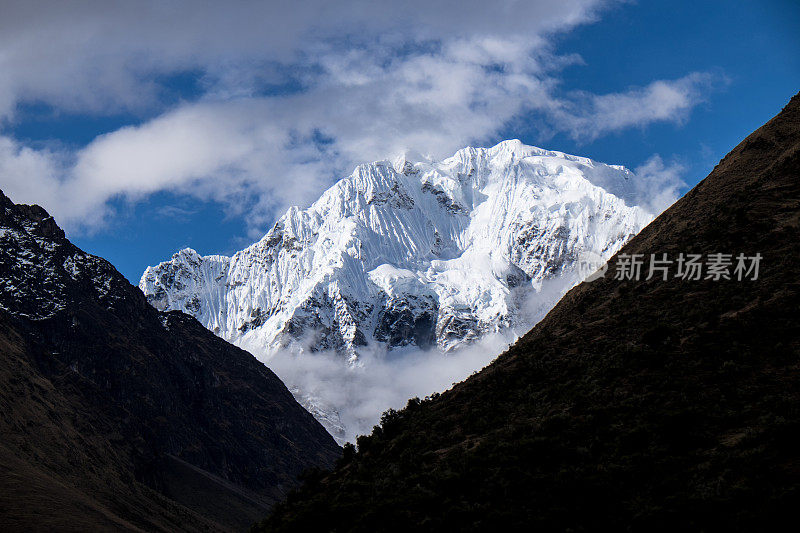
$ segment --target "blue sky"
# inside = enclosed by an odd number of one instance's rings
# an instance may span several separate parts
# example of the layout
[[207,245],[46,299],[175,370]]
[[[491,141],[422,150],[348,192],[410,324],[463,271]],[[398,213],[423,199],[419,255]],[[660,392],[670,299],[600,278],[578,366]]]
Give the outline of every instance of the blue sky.
[[231,253],[257,239],[290,204],[306,205],[359,162],[390,157],[407,148],[443,158],[465,144],[491,145],[506,138],[628,166],[670,188],[679,178],[691,187],[737,142],[776,113],[800,87],[800,5],[792,1],[571,2],[409,2],[407,9],[342,2],[334,13],[321,2],[304,2],[289,13],[278,4],[241,2],[181,11],[181,1],[169,9],[156,2],[131,12],[121,5],[88,1],[71,10],[32,10],[10,2],[0,26],[0,164],[0,187],[17,202],[40,203],[50,210],[79,247],[108,259],[135,284],[145,266],[164,260],[181,247],[190,246],[202,253]]

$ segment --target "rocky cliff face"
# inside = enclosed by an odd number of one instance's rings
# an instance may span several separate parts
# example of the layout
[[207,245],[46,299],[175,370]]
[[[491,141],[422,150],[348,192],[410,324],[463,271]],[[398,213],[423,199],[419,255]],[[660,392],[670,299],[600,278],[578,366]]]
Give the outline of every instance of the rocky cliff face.
[[208,332],[198,321],[180,312],[160,313],[107,262],[73,247],[50,216],[39,206],[16,205],[0,193],[0,405],[5,414],[0,421],[2,467],[0,471],[0,529],[32,528],[198,530],[242,528],[284,494],[304,468],[330,465],[340,451],[334,441],[268,368],[247,353]]
[[355,361],[360,347],[377,343],[390,349],[407,346],[450,350],[490,332],[511,328],[526,328],[543,316],[565,290],[580,279],[576,268],[581,254],[589,253],[606,259],[651,220],[651,215],[632,204],[632,175],[627,169],[524,145],[517,141],[506,141],[488,149],[465,148],[442,162],[405,158],[362,165],[331,188],[308,209],[291,208],[260,241],[230,257],[201,256],[191,249],[182,250],[165,262],[145,270],[139,286],[156,309],[185,311],[223,338],[266,355],[287,344],[300,343],[314,350],[335,350]]

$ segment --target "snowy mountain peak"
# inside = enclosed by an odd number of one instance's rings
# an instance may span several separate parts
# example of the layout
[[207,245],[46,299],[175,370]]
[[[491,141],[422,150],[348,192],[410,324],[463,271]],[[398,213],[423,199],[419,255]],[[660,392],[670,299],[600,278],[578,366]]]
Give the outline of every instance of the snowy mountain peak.
[[433,164],[433,159],[429,156],[424,155],[414,150],[405,150],[396,157],[395,158],[392,165],[396,172],[402,173],[406,173],[406,174],[415,172],[415,165],[419,163],[429,164]]
[[179,251],[170,260],[146,270],[139,285],[155,308],[184,310],[221,336],[264,355],[289,344],[300,344],[313,350],[334,349],[355,360],[361,347],[376,343],[395,349],[405,346],[437,346],[445,351],[496,330],[530,327],[578,279],[575,264],[582,251],[608,257],[652,219],[652,215],[630,204],[632,173],[626,169],[509,140],[488,148],[465,148],[439,163],[419,154],[405,153],[394,160],[358,165],[351,175],[337,182],[306,210],[292,206],[258,242],[230,257],[201,255],[189,248]]
[[[276,365],[287,353],[330,352],[355,371],[387,350],[417,363],[419,351],[449,352],[497,334],[505,339],[525,332],[548,312],[565,291],[580,280],[579,259],[588,252],[607,259],[653,218],[634,204],[633,174],[624,168],[530,146],[513,139],[489,148],[466,147],[440,162],[408,152],[395,159],[359,165],[306,209],[291,207],[259,241],[231,256],[203,256],[188,248],[144,272],[139,285],[152,305],[161,310],[181,310],[194,316],[210,330]],[[298,399],[339,439],[375,422],[358,416],[357,401],[319,390],[321,383],[313,379],[293,360],[284,376]],[[336,378],[337,390],[355,377],[349,372]]]

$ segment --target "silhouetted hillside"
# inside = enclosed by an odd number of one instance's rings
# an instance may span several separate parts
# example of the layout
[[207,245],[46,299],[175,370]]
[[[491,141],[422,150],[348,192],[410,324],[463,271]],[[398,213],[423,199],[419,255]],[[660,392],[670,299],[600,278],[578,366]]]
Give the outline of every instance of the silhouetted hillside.
[[[800,505],[800,170],[800,94],[779,115],[739,144],[702,182],[631,241],[611,261],[607,277],[575,287],[541,323],[483,371],[436,398],[411,403],[400,413],[389,412],[371,437],[359,439],[357,455],[349,448],[335,470],[311,479],[259,527],[264,531],[590,531],[776,530]],[[646,281],[650,253],[675,259],[682,254],[733,254],[730,280],[675,278],[676,264],[666,282],[658,275]],[[645,254],[641,280],[614,280],[616,269],[630,254]],[[762,255],[758,279],[735,279],[737,254]]]
[[252,356],[213,335],[192,318],[179,312],[160,313],[107,262],[74,248],[48,214],[38,206],[16,205],[0,193],[0,470],[0,530],[49,529],[83,531],[99,529],[192,530],[244,529],[287,492],[304,468],[330,466],[341,451],[331,437],[295,400],[278,378]]

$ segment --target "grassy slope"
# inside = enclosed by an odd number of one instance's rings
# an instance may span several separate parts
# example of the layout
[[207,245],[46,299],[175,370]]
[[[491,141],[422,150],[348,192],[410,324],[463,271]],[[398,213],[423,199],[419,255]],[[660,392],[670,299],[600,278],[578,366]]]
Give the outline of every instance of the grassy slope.
[[0,408],[0,491],[0,531],[38,530],[77,531],[216,530],[220,527],[159,495],[133,479],[130,473],[133,469],[126,448],[114,440],[115,430],[92,409],[83,409],[70,386],[58,388],[31,365],[25,341],[4,321],[0,320]]
[[518,530],[595,530],[599,529],[666,530],[770,530],[800,504],[800,284],[800,94],[778,116],[743,141],[702,182],[631,241],[620,253],[760,253],[764,256],[758,281],[620,281],[604,279],[575,287],[545,319],[488,368],[440,396],[386,417],[383,428],[360,440],[358,454],[341,461],[334,472],[315,476],[259,527],[263,531]]
[[[65,529],[77,531],[131,529],[178,531],[241,530],[260,517],[294,485],[299,474],[309,466],[330,466],[342,451],[330,435],[294,398],[277,376],[248,353],[213,335],[193,318],[178,312],[160,313],[108,263],[99,258],[83,257],[78,268],[70,261],[78,252],[42,208],[14,204],[0,192],[0,531]],[[33,318],[56,301],[62,307],[46,318]]]

